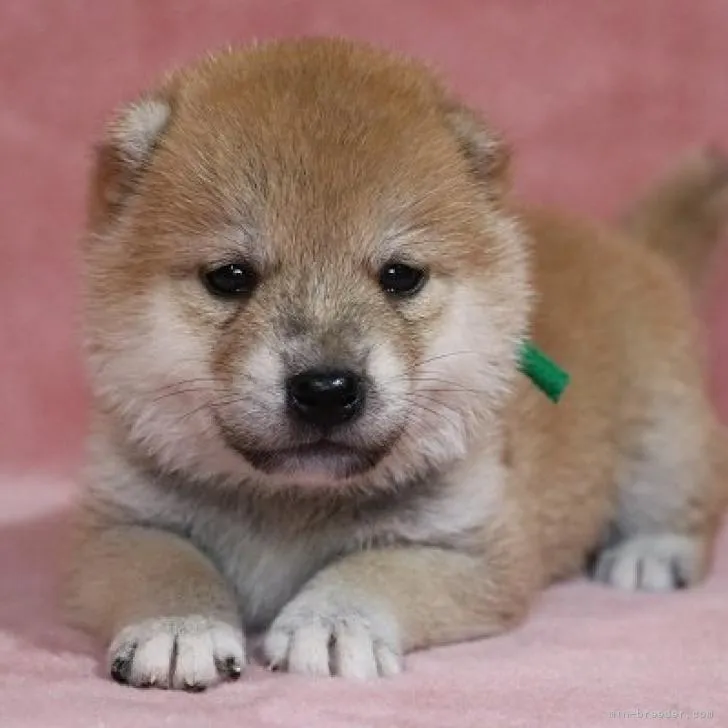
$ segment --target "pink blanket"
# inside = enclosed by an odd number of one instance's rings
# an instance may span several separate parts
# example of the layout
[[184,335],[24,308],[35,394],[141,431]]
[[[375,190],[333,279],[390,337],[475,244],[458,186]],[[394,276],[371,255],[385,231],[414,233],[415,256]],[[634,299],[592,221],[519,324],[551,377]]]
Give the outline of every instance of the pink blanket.
[[675,716],[668,725],[728,725],[726,605],[728,601],[728,538],[724,542],[716,574],[702,588],[666,596],[630,595],[584,582],[561,585],[546,593],[526,626],[505,637],[411,655],[405,675],[387,681],[359,684],[337,679],[304,679],[253,668],[238,682],[197,695],[127,689],[99,676],[98,651],[83,638],[58,624],[52,578],[62,550],[65,507],[71,488],[61,480],[18,478],[0,483],[0,553],[3,577],[0,598],[0,725],[4,728],[143,728],[169,725],[178,728],[199,728],[208,724],[268,728],[379,728],[504,726],[530,728],[608,728],[629,723],[629,714],[656,712]]
[[[3,0],[0,9],[0,527],[0,728],[91,728],[224,725],[334,728],[348,726],[504,726],[597,728],[631,723],[728,726],[728,538],[724,539],[715,575],[698,590],[667,596],[627,595],[586,583],[564,584],[545,593],[530,622],[510,636],[411,656],[406,674],[392,681],[360,685],[337,680],[311,681],[252,670],[242,681],[199,696],[123,689],[100,676],[95,646],[60,625],[53,597],[53,585],[85,422],[86,400],[74,329],[78,311],[75,242],[81,228],[88,151],[108,111],[169,66],[225,42],[304,33],[340,33],[370,39],[432,60],[470,101],[508,131],[516,149],[516,187],[528,197],[601,216],[610,215],[679,152],[706,140],[728,148],[728,3],[723,0],[611,0],[607,2],[483,0],[285,0]],[[713,386],[719,407],[728,414],[728,258],[726,254],[704,306],[711,333]]]

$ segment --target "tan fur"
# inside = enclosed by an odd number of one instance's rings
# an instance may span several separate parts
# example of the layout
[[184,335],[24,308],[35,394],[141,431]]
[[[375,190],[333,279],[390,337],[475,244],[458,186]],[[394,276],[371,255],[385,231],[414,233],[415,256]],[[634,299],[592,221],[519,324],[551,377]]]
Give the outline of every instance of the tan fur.
[[[101,146],[91,188],[87,261],[87,352],[96,403],[86,491],[68,588],[71,619],[109,642],[110,670],[122,682],[196,688],[237,675],[245,654],[242,634],[264,633],[263,651],[270,664],[298,672],[361,677],[396,674],[404,652],[437,644],[498,634],[524,618],[540,587],[575,574],[595,555],[594,576],[624,588],[671,589],[703,579],[725,502],[724,437],[705,397],[698,325],[679,267],[695,282],[707,256],[682,252],[712,246],[719,231],[728,165],[716,156],[691,161],[628,215],[623,231],[606,230],[546,211],[521,209],[507,197],[507,150],[495,133],[416,63],[345,41],[296,41],[221,53],[176,74],[119,116]],[[373,386],[362,418],[330,436],[349,453],[369,452],[366,466],[352,470],[335,461],[283,454],[267,472],[254,465],[253,455],[305,442],[285,414],[282,381],[287,373],[323,364],[365,367]],[[571,373],[572,384],[556,406],[516,370],[519,347],[528,336]],[[200,271],[241,260],[255,267],[261,282],[248,301],[231,303],[213,298],[200,282]],[[420,294],[395,302],[376,287],[377,270],[392,260],[428,267],[430,277]]]

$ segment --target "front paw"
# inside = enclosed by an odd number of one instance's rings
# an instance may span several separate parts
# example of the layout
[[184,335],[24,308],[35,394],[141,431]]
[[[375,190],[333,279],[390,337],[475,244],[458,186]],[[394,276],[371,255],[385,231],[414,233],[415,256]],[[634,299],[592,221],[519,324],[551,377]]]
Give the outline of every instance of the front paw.
[[403,661],[397,623],[386,607],[364,597],[343,593],[338,589],[314,588],[304,592],[287,605],[273,623],[264,641],[263,650],[271,669],[284,669],[294,673],[322,676],[337,676],[359,679],[393,676],[402,671]]
[[142,687],[169,688],[200,691],[223,680],[235,680],[240,676],[245,660],[243,631],[218,620],[198,615],[151,619],[124,627],[114,639],[109,649],[109,670],[111,677],[119,683]]

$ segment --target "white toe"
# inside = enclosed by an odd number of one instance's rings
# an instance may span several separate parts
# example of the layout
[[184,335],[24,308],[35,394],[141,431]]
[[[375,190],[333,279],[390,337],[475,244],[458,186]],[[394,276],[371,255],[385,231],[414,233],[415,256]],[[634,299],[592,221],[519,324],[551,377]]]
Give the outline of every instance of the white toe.
[[694,539],[686,536],[674,534],[658,534],[630,538],[604,551],[599,555],[594,573],[594,578],[624,590],[671,591],[696,582],[700,577],[701,554],[700,543]]

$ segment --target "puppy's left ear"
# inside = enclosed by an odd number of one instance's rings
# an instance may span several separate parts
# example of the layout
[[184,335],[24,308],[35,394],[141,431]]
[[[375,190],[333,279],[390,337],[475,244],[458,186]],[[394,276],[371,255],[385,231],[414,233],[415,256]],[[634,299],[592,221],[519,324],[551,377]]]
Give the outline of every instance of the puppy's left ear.
[[451,102],[445,105],[444,111],[446,123],[452,131],[465,157],[477,179],[482,182],[489,195],[495,198],[501,197],[509,187],[510,150],[499,135],[488,126],[478,113],[466,106],[455,102]]

